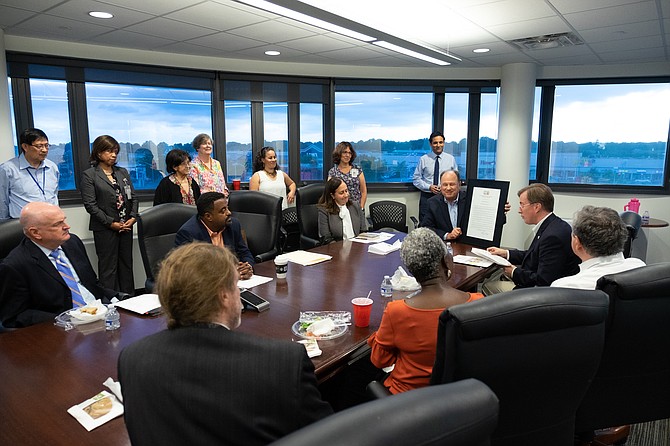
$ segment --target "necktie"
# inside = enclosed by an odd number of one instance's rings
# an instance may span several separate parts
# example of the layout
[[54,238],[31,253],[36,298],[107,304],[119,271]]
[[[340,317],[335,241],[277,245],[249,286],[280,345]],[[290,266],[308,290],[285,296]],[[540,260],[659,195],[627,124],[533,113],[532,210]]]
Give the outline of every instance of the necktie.
[[86,305],[72,271],[68,264],[63,261],[60,256],[60,249],[57,249],[51,252],[50,256],[55,259],[57,269],[60,274],[71,291],[73,304],[73,307],[78,307]]
[[439,183],[439,177],[440,169],[439,162],[440,156],[438,155],[435,160],[433,176],[433,185],[438,185]]

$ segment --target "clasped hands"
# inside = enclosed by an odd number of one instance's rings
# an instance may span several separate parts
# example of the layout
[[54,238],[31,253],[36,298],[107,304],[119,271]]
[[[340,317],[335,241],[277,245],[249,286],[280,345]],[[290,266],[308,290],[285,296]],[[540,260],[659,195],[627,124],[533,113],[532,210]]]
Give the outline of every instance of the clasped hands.
[[121,233],[122,232],[128,232],[132,231],[132,227],[136,221],[135,217],[130,219],[124,222],[114,222],[110,225],[110,229]]
[[253,269],[251,265],[247,262],[239,262],[237,267],[239,278],[242,280],[250,279],[252,277],[253,273]]

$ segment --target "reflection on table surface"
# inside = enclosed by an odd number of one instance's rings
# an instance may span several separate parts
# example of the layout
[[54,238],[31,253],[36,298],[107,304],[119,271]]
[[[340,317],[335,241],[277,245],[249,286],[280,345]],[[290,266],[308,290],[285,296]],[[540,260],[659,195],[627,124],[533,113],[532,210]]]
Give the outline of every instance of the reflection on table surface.
[[[121,417],[89,432],[66,412],[68,408],[89,398],[103,390],[102,382],[109,377],[117,379],[116,363],[120,351],[130,343],[166,328],[163,317],[151,318],[132,314],[121,310],[121,329],[107,332],[100,321],[67,331],[47,323],[0,334],[0,400],[3,407],[0,428],[5,444],[34,444],[121,445],[130,443]],[[323,354],[313,359],[319,381],[326,380],[347,364],[358,348],[365,345],[367,338],[379,326],[384,308],[389,300],[379,297],[379,286],[384,275],[392,275],[401,263],[398,250],[384,256],[369,254],[365,243],[337,242],[313,250],[333,256],[332,260],[306,267],[290,263],[286,280],[274,280],[252,289],[270,302],[270,310],[262,313],[244,312],[238,331],[275,339],[298,340],[291,330],[292,324],[299,319],[300,311],[351,310],[351,298],[370,294],[374,301],[369,327],[361,328],[351,325],[346,334],[335,339],[318,342]],[[469,291],[495,267],[485,269],[456,264],[453,269],[451,285]],[[255,266],[255,274],[275,277],[273,262],[264,262]],[[456,255],[469,251],[468,246],[453,244]],[[394,292],[394,299],[403,298],[408,292]]]

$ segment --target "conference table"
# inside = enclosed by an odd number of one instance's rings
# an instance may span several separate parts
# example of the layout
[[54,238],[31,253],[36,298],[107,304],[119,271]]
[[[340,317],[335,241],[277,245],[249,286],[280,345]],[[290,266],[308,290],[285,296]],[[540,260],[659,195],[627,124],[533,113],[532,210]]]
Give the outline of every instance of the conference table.
[[[89,432],[67,413],[67,409],[107,389],[101,384],[109,377],[117,379],[117,358],[122,349],[134,341],[164,329],[166,325],[163,317],[147,317],[121,310],[121,329],[114,331],[105,331],[102,321],[84,325],[67,331],[48,322],[0,334],[0,436],[5,444],[38,445],[74,444],[79,445],[123,445],[130,444],[122,417],[117,418]],[[392,275],[402,264],[398,250],[382,256],[368,253],[368,244],[349,242],[334,242],[310,251],[332,256],[331,260],[308,266],[290,263],[286,279],[276,279],[273,261],[255,265],[255,274],[274,278],[270,282],[254,287],[253,291],[270,302],[270,310],[260,313],[244,311],[239,331],[263,337],[296,341],[300,339],[291,329],[302,311],[351,311],[351,299],[370,293],[374,301],[369,327],[362,328],[351,325],[344,335],[334,339],[318,341],[322,355],[312,359],[320,382],[327,380],[343,368],[365,348],[367,338],[378,328],[385,306],[390,300],[404,298],[409,292],[394,291],[393,298],[381,298],[379,288],[384,275]],[[492,273],[497,267],[480,268],[454,264],[450,283],[461,290],[472,290],[476,284]],[[455,254],[466,254],[470,246],[453,243]]]

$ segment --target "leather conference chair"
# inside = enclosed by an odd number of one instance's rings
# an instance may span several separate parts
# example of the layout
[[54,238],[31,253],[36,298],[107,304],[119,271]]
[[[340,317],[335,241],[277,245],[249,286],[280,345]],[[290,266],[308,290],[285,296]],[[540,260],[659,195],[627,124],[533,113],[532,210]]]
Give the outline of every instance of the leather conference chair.
[[482,382],[472,379],[434,387],[418,389],[356,406],[337,413],[301,429],[273,443],[272,446],[314,446],[318,445],[341,446],[363,445],[370,446],[417,445],[482,446],[490,444],[490,436],[496,426],[498,411],[498,400],[493,392]]
[[623,221],[626,226],[629,235],[624,245],[623,253],[625,258],[629,258],[631,255],[632,247],[632,243],[637,237],[642,224],[642,220],[641,216],[637,213],[632,211],[625,211],[619,214]]
[[281,240],[280,245],[282,252],[290,252],[299,249],[300,245],[300,232],[298,222],[297,208],[293,206],[282,210]]
[[[370,204],[369,208],[371,227],[370,231],[376,231],[390,228],[395,231],[408,233],[406,204],[389,200],[382,200]],[[418,222],[414,217],[410,217],[416,229]]]
[[296,195],[296,207],[298,218],[298,223],[300,234],[300,249],[309,249],[320,245],[318,229],[318,215],[317,204],[319,199],[322,195],[325,187],[325,183],[314,183],[298,188]]
[[197,212],[196,206],[179,203],[164,203],[150,208],[140,213],[137,220],[138,226],[138,242],[145,272],[147,277],[145,283],[145,292],[149,293],[153,291],[155,277],[158,271],[160,263],[174,246],[175,235],[183,224]]
[[274,259],[280,252],[280,231],[282,220],[282,197],[259,191],[241,190],[229,192],[229,208],[233,216],[239,220],[243,230],[245,231],[247,244],[253,256],[256,263]]
[[492,445],[522,446],[526,445],[561,446],[570,445],[574,442],[575,413],[598,367],[603,346],[609,297],[602,291],[537,287],[493,295],[477,301],[451,307],[443,312],[439,319],[436,358],[430,385],[452,382],[468,378],[475,378],[487,384],[500,400],[499,424],[492,438]]
[[10,219],[0,223],[0,260],[4,259],[15,247],[19,245],[24,236],[23,229],[18,219]]
[[577,412],[576,427],[578,433],[627,424],[646,422],[670,417],[670,263],[658,263],[616,274],[603,276],[597,283],[597,288],[607,293],[610,299],[610,307],[603,353],[599,368]]

